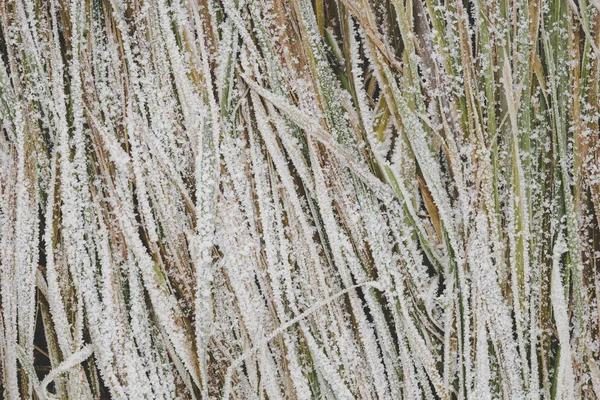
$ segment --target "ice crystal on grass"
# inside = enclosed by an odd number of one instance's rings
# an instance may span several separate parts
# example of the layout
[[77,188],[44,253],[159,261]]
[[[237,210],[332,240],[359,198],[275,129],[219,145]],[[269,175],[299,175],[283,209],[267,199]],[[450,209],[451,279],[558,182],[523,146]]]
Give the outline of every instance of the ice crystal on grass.
[[565,0],[506,1],[292,0],[6,0],[0,3],[0,395],[7,399],[231,399],[567,399],[600,397],[599,313],[600,195],[599,84],[600,2]]

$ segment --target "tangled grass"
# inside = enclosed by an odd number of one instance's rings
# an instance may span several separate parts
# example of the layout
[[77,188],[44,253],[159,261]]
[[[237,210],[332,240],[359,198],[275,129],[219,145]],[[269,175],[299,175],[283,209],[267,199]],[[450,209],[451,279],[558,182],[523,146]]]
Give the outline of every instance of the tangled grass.
[[600,277],[600,150],[599,109],[600,1],[590,0],[0,0],[0,384],[5,398],[64,399],[232,399],[551,399],[600,398],[599,337]]

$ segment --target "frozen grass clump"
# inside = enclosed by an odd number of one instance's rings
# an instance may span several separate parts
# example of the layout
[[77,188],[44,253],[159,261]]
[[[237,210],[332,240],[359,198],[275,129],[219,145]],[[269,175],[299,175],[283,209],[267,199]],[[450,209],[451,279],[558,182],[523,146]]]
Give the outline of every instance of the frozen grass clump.
[[589,0],[1,0],[0,13],[0,397],[7,399],[320,399],[600,399],[600,128],[600,1]]

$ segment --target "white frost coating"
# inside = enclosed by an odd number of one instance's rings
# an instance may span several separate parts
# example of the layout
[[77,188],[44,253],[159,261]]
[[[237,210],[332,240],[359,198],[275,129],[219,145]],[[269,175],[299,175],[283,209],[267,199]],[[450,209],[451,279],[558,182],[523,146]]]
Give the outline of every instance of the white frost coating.
[[560,231],[554,245],[552,260],[551,293],[553,315],[556,323],[560,345],[560,357],[556,380],[557,384],[556,393],[556,398],[561,399],[570,400],[575,398],[574,387],[575,389],[572,355],[569,330],[569,320],[562,281],[562,277],[560,269],[562,255],[568,250],[567,245]]
[[600,14],[592,2],[477,0],[467,2],[344,0],[8,0],[0,4],[0,381],[1,398],[227,399],[568,399],[597,397],[600,392],[600,328],[599,229],[600,197],[598,120],[599,60],[596,47]]
[[68,358],[46,375],[43,380],[40,384],[40,390],[45,391],[48,385],[60,375],[65,373],[70,369],[86,360],[93,352],[93,348],[91,345],[87,344],[77,351],[70,355],[70,357]]

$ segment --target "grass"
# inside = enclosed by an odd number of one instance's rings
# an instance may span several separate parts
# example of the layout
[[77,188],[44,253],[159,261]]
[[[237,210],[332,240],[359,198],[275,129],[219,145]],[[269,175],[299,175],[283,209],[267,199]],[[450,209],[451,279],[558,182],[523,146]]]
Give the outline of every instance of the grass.
[[563,399],[600,397],[598,327],[600,280],[598,276],[600,197],[599,83],[600,9],[597,0],[208,0],[2,0],[0,4],[0,385],[5,399],[168,398]]

